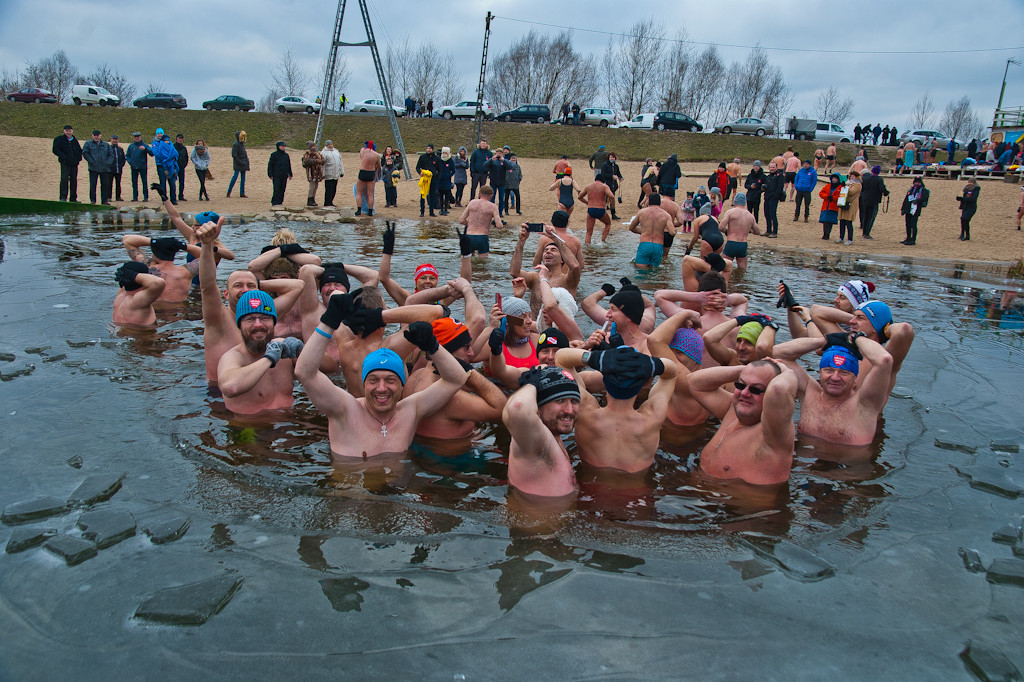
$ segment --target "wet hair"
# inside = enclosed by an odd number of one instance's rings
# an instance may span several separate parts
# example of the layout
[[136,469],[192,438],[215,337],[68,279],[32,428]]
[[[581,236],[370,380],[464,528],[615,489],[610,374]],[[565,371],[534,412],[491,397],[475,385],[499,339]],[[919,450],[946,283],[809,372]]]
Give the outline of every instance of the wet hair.
[[297,277],[298,273],[298,265],[289,259],[282,257],[277,257],[263,271],[264,276],[272,279],[275,275],[284,274],[293,279]]
[[762,367],[767,366],[772,368],[774,372],[775,376],[781,375],[782,371],[775,363],[764,360],[756,360],[748,364],[747,367]]
[[699,278],[698,292],[719,290],[725,292],[727,285],[724,277],[720,272],[711,271],[703,273]]
[[280,246],[284,244],[293,244],[297,243],[297,239],[293,231],[287,228],[280,228],[275,234],[271,241],[271,246]]
[[384,308],[384,300],[379,287],[375,286],[371,287],[364,286],[352,292],[354,298],[365,308]]

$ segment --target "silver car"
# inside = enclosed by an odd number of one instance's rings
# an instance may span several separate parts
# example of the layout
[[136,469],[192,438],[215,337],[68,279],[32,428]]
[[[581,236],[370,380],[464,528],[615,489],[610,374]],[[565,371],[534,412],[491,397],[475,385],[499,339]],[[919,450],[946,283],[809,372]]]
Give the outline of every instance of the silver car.
[[580,122],[584,125],[591,125],[605,127],[616,125],[617,121],[616,115],[611,109],[603,108],[586,108],[581,111]]
[[725,134],[737,133],[744,134],[752,134],[758,136],[772,135],[775,132],[773,123],[758,118],[746,117],[715,126],[714,132]]
[[[473,101],[462,101],[453,105],[445,105],[439,108],[434,109],[435,113],[439,113],[442,118],[449,120],[463,118],[475,118],[477,106],[477,101]],[[495,117],[496,111],[492,105],[488,102],[484,101],[481,106],[482,114],[486,119],[491,120]]]
[[[351,111],[364,113],[371,112],[387,112],[387,106],[383,99],[366,99],[359,102],[353,103],[348,106]],[[402,116],[406,113],[405,109],[394,104],[392,107],[396,116]]]
[[[920,129],[902,133],[899,138],[900,143],[905,143],[908,141],[912,141],[919,145],[924,142],[927,137],[932,138],[936,149],[946,150],[949,142],[949,137],[940,132],[941,131]],[[957,147],[962,149],[965,145],[960,140],[956,140]]]
[[820,122],[816,124],[815,139],[819,141],[849,143],[852,139],[852,135],[846,132],[840,125],[832,123],[824,123]]
[[275,100],[275,108],[279,113],[305,112],[310,114],[319,112],[320,108],[320,104],[314,101],[308,100],[303,97],[297,96],[285,96]]

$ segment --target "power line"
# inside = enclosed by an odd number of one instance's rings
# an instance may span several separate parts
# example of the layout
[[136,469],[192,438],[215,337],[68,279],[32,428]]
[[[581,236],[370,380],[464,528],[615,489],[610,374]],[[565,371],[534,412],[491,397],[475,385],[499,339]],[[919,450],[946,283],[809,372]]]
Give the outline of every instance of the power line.
[[[923,51],[881,51],[859,50],[835,50],[792,47],[778,47],[759,45],[747,45],[686,40],[652,36],[651,38],[663,42],[707,46],[747,49],[763,49],[767,51],[833,54],[868,55],[929,55],[998,52],[1024,50],[1024,46],[991,48],[961,49],[954,49]],[[598,34],[616,37],[630,38],[634,36],[624,33],[598,30],[519,19],[495,15],[494,18],[514,22],[560,29]]]

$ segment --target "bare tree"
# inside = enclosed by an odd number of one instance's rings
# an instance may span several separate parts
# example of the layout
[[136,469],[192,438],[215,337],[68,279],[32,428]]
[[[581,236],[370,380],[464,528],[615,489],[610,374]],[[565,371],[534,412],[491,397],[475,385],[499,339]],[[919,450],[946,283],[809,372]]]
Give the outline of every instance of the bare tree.
[[709,115],[716,106],[725,76],[726,70],[716,46],[709,44],[693,62],[689,69],[683,97],[683,108],[690,116],[699,121]]
[[8,94],[18,90],[21,86],[21,72],[16,68],[12,70],[5,67],[0,72],[0,97],[6,98]]
[[675,36],[675,42],[666,47],[666,52],[663,66],[667,66],[662,76],[659,99],[660,105],[662,109],[678,111],[683,108],[684,88],[690,65],[693,58],[692,52],[687,41],[688,35],[685,27],[680,27]]
[[401,44],[389,44],[382,58],[382,64],[386,79],[393,103],[397,103],[413,95],[413,87],[411,77],[411,61],[412,49],[407,34]]
[[27,62],[22,75],[23,82],[26,86],[46,88],[57,97],[59,103],[69,101],[72,87],[80,77],[78,70],[71,62],[64,50],[57,50],[51,56],[34,63]]
[[163,81],[159,80],[148,80],[145,89],[145,94],[161,92],[165,92],[165,87]]
[[772,122],[775,128],[776,134],[781,135],[784,131],[783,121],[789,116],[788,111],[795,101],[795,96],[782,75],[781,69],[777,69],[769,82],[764,95],[765,104],[764,117]]
[[842,97],[838,87],[832,85],[820,92],[816,102],[816,107],[814,111],[816,119],[823,122],[842,124],[853,115],[854,100]]
[[105,61],[84,79],[90,84],[100,86],[119,97],[123,104],[130,104],[137,94],[136,86],[130,82],[127,76],[112,68]]
[[661,55],[663,46],[664,30],[661,23],[652,18],[634,22],[627,34],[617,39],[612,51],[611,58],[614,88],[612,104],[622,110],[628,119],[657,104],[657,91],[661,81],[657,76],[661,70]]
[[323,87],[326,81],[328,57],[324,58],[320,65],[316,83],[314,84],[323,98],[323,106],[329,109],[340,109],[340,95],[347,89],[351,79],[351,73],[349,69],[346,56],[339,50],[335,64],[334,77],[330,91],[323,93]]
[[415,54],[411,56],[410,75],[413,96],[423,100],[424,104],[428,101],[434,99],[437,93],[438,82],[445,68],[440,52],[435,43],[424,39],[416,50]]
[[[440,102],[435,103],[435,109],[438,104],[456,103],[463,98],[464,86],[462,79],[456,69],[452,68],[443,68],[438,82],[438,91],[437,95],[440,99]],[[445,55],[443,62],[444,64],[453,65],[458,63],[454,51],[449,50]]]
[[969,96],[965,96],[948,104],[943,115],[938,124],[939,130],[949,137],[962,141],[978,137],[978,132],[982,127],[982,122],[973,109]]
[[266,87],[265,95],[259,100],[257,107],[259,111],[268,112],[274,111],[275,102],[279,97],[292,95],[305,97],[306,93],[312,82],[311,76],[301,67],[291,47],[288,47],[282,54],[279,62],[270,71],[271,81]]
[[931,128],[935,115],[935,105],[928,92],[926,91],[915,104],[911,111],[908,121],[908,127],[912,129]]
[[565,31],[549,38],[531,31],[514,43],[494,60],[490,77],[485,88],[486,98],[499,109],[507,108],[524,103],[548,104],[556,109],[561,103],[590,99],[595,89],[595,70],[592,61],[573,50],[571,31]]

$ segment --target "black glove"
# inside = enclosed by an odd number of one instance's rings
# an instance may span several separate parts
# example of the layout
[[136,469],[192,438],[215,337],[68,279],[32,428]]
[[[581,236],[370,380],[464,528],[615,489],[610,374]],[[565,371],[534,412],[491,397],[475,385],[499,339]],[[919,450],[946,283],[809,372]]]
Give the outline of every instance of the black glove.
[[391,221],[386,221],[386,227],[383,236],[383,242],[382,253],[386,255],[393,255],[395,242],[395,223]]
[[423,321],[417,321],[410,324],[404,333],[406,339],[429,356],[436,352],[439,348],[439,344],[433,332],[431,324]]
[[150,188],[158,194],[162,200],[164,202],[168,201],[168,196],[165,191],[159,183],[151,183]]
[[533,385],[539,389],[545,374],[547,367],[538,366],[525,371],[518,377],[518,386],[524,386],[528,384]]
[[284,244],[280,245],[281,256],[285,257],[292,255],[305,253],[309,253],[306,249],[302,248],[299,244],[295,243],[296,244]]
[[783,288],[783,293],[780,297],[776,305],[777,308],[785,308],[788,310],[799,305],[792,294],[788,286],[781,279],[780,282]]
[[468,236],[468,225],[465,231],[459,233],[459,244],[460,252],[463,257],[472,255],[473,251],[472,243]]
[[769,327],[777,331],[779,329],[779,325],[775,322],[769,316],[762,314],[755,314],[750,317],[752,317],[765,328]]
[[320,322],[331,329],[336,329],[349,317],[356,311],[357,307],[351,294],[333,294],[328,301],[326,312],[320,317]]
[[343,321],[351,329],[353,333],[360,334],[365,338],[375,331],[386,326],[382,318],[383,308],[359,308]]
[[301,339],[289,336],[290,337],[285,337],[281,343],[282,347],[281,358],[298,358],[304,346],[304,344]]
[[121,286],[129,290],[137,288],[141,286],[136,284],[136,278],[138,274],[148,273],[148,268],[145,264],[135,261],[128,261],[119,267],[115,272],[115,281]]
[[610,348],[617,348],[625,344],[624,339],[620,333],[616,332],[610,335],[607,343]]
[[267,358],[271,363],[271,368],[274,368],[281,358],[284,348],[282,342],[277,340],[272,340],[267,345],[263,357]]
[[692,250],[692,248],[688,247],[684,250],[684,255],[690,255]]
[[606,283],[601,286],[601,290],[603,290],[607,296],[611,296],[615,294],[616,290],[614,286],[608,283]]
[[734,318],[736,321],[738,326],[742,326],[750,322],[758,322],[756,315],[742,315]]
[[862,354],[851,339],[849,333],[843,332],[837,332],[825,335],[825,344],[822,348],[827,348],[833,346],[839,346],[847,350],[859,360],[864,359]]
[[488,337],[488,344],[491,354],[496,356],[502,353],[502,348],[506,334],[506,318],[503,318],[501,326],[493,330]]

